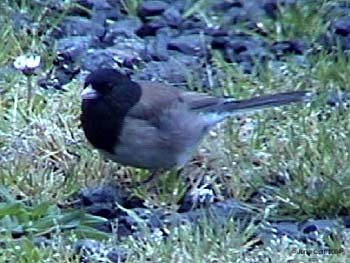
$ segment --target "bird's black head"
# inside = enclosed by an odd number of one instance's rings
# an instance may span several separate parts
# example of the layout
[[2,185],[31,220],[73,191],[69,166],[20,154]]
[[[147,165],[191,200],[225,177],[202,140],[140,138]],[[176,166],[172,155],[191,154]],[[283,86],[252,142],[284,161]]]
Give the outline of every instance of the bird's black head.
[[121,86],[134,86],[134,82],[130,80],[130,78],[122,73],[115,69],[109,68],[103,68],[95,71],[89,74],[86,79],[84,85],[84,90],[82,93],[83,100],[84,99],[94,98],[93,94],[95,90],[95,95],[107,95],[115,89],[117,89]]
[[122,132],[123,125],[125,117],[131,108],[139,102],[142,93],[140,85],[136,82],[132,81],[129,77],[121,73],[115,69],[98,69],[87,76],[82,93],[82,112],[81,119],[83,129],[88,140],[97,148],[105,150],[111,153],[118,142],[120,133]]

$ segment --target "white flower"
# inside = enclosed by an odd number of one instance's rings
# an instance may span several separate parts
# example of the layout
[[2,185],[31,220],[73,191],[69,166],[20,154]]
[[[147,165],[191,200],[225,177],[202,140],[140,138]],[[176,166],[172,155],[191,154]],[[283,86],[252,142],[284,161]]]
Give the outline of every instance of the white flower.
[[40,66],[41,57],[40,56],[30,55],[19,55],[15,60],[13,64],[16,69],[21,71],[25,74],[28,75],[33,74],[36,69]]

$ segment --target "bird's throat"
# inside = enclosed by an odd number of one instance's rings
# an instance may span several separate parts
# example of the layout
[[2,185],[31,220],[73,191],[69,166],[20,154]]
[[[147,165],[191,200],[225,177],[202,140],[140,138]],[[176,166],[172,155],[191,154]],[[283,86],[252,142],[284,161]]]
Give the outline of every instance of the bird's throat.
[[115,111],[111,110],[110,106],[101,100],[84,100],[82,104],[82,111],[81,120],[83,129],[87,139],[94,146],[99,149],[104,150],[109,153],[113,154],[114,146],[118,143],[118,139],[121,132],[124,116],[115,114]]

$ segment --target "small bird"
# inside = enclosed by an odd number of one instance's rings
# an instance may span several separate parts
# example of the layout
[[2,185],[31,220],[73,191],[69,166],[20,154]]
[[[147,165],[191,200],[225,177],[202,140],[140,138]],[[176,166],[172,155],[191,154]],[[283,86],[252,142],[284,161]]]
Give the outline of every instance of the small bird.
[[146,169],[153,172],[150,178],[158,177],[162,171],[184,166],[208,131],[220,122],[233,115],[288,104],[294,102],[300,102],[308,100],[310,92],[304,91],[293,91],[264,96],[243,100],[235,100],[231,98],[222,98],[200,93],[180,90],[166,84],[147,81],[134,81],[127,76],[112,68],[103,68],[90,73],[86,78],[82,94],[82,107],[81,122],[86,137],[90,143],[110,159],[123,165]]

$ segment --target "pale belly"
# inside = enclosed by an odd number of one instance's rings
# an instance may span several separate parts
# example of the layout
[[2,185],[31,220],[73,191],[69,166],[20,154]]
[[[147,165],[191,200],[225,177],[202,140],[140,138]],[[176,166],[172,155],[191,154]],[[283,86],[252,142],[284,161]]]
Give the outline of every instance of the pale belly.
[[180,153],[175,153],[170,150],[164,149],[149,149],[135,148],[130,146],[128,147],[115,147],[115,154],[104,152],[103,153],[107,158],[119,163],[123,165],[139,168],[153,170],[158,170],[163,169],[168,170],[174,168],[183,166],[190,160],[195,148],[191,149]]

